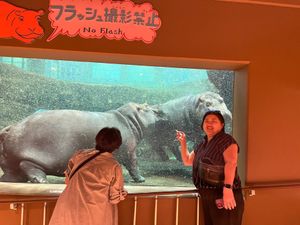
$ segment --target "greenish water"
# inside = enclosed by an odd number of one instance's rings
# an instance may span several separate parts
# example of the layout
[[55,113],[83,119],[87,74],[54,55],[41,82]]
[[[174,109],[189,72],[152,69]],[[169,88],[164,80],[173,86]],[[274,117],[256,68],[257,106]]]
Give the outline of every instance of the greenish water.
[[204,91],[206,89],[203,84],[207,79],[207,71],[202,69],[179,68],[169,67],[144,66],[117,64],[84,62],[80,62],[59,60],[33,59],[4,57],[0,57],[0,62],[2,62],[16,66],[29,73],[34,73],[59,80],[89,84],[120,85],[132,87],[136,87],[150,89],[161,89],[179,87],[190,87],[196,84],[201,85],[202,90],[198,90],[201,88],[192,87],[197,91]]
[[[109,110],[116,109],[129,102],[133,102],[141,104],[146,103],[150,105],[163,104],[171,100],[190,95],[196,95],[207,91],[218,92],[222,90],[209,80],[209,74],[223,75],[223,72],[198,69],[162,67],[82,62],[56,60],[0,57],[0,129],[18,122],[35,113],[46,110],[63,109],[72,109],[86,111],[105,112]],[[168,147],[165,147],[167,158],[163,160],[143,139],[136,149],[141,173],[147,180],[142,185],[183,186],[191,186],[191,168],[185,167],[176,159]],[[133,184],[129,175],[125,171],[124,175],[128,183]],[[232,93],[232,89],[226,88],[230,93]],[[157,136],[161,136],[158,131]],[[222,82],[223,78],[218,81]]]

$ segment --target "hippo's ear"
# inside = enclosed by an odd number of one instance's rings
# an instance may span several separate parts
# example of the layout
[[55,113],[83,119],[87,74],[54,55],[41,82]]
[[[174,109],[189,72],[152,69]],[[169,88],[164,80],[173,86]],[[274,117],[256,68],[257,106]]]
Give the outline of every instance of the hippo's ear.
[[39,16],[44,15],[44,10],[40,10],[37,12]]
[[23,11],[17,10],[15,10],[14,13],[15,15],[20,16],[21,16],[21,15]]
[[224,103],[224,101],[223,97],[219,96],[218,101],[219,99],[219,103],[222,103],[220,104]]
[[138,110],[148,110],[149,109],[149,105],[146,103],[142,103],[144,104],[140,104],[138,108]]

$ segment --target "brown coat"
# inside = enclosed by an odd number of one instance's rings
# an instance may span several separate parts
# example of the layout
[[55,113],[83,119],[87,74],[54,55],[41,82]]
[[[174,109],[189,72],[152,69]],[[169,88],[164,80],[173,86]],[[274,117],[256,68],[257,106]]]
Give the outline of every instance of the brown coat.
[[68,177],[82,161],[96,153],[95,149],[90,149],[88,150],[78,151],[73,155],[68,164],[68,168],[66,171],[66,180],[67,186],[61,195],[58,200],[51,218],[49,225],[113,225],[117,225],[118,223],[117,203],[124,199],[127,193],[124,189],[124,183],[122,173],[122,169],[118,162],[114,158],[112,154],[107,152],[101,154],[87,163],[75,173],[73,177],[69,180]]

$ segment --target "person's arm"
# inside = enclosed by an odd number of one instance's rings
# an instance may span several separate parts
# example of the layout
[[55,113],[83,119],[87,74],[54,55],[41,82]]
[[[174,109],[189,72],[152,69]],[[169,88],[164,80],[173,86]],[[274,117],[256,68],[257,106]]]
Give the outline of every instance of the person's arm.
[[77,150],[71,157],[68,162],[66,170],[64,171],[65,179],[64,181],[67,186],[69,182],[69,176],[73,168],[75,163],[74,164],[75,159],[79,153],[80,154],[82,152],[81,150]]
[[[224,151],[223,155],[225,163],[224,172],[225,175],[224,184],[228,184],[232,186],[234,181],[237,166],[238,156],[238,148],[237,144],[232,144]],[[227,209],[233,209],[236,207],[236,203],[232,189],[224,187],[223,190],[223,194],[224,208]]]
[[125,199],[126,194],[127,196],[127,192],[124,188],[124,181],[122,173],[122,169],[120,165],[117,165],[114,169],[115,175],[110,185],[109,192],[109,202],[112,204],[116,204]]
[[194,156],[194,151],[191,152],[191,154],[188,150],[187,146],[185,133],[181,131],[176,131],[176,137],[180,143],[181,149],[181,157],[184,165],[187,166],[191,166],[193,164]]
[[69,182],[69,176],[71,171],[74,166],[73,156],[68,162],[67,168],[64,172],[65,177],[65,181],[64,181],[67,186]]

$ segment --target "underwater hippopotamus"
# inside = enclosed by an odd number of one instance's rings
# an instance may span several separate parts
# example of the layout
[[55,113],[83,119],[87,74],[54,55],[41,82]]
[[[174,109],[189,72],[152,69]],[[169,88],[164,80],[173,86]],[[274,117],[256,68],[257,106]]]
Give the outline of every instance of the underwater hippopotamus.
[[176,130],[184,131],[187,136],[187,140],[197,143],[203,134],[200,126],[205,112],[212,110],[220,110],[225,120],[226,130],[231,123],[232,115],[225,104],[223,98],[219,94],[211,92],[206,92],[200,94],[187,96],[172,100],[165,103],[152,106],[162,111],[166,118],[165,120],[158,121],[153,128],[155,128],[144,137],[145,141],[150,144],[152,149],[157,152],[162,160],[168,160],[169,157],[165,150],[167,148],[173,153],[177,160],[181,161],[181,155],[179,149],[179,144],[175,137],[176,133]]
[[159,111],[145,104],[129,103],[117,109],[104,112],[93,112],[73,110],[53,110],[37,112],[26,118],[19,123],[10,126],[3,129],[0,134],[0,166],[4,173],[0,180],[4,182],[23,182],[48,183],[46,175],[62,176],[69,159],[76,150],[94,147],[95,143],[95,137],[99,130],[105,127],[117,127],[121,132],[123,142],[119,150],[116,151],[116,156],[120,162],[124,165],[135,182],[142,182],[145,180],[139,173],[137,165],[136,146],[143,137],[144,132],[158,121],[163,118]]

